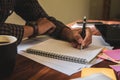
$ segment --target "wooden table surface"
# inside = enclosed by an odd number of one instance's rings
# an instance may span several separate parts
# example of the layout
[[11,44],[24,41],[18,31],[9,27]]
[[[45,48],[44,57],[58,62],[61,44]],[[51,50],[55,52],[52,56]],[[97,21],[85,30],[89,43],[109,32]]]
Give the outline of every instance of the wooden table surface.
[[[52,69],[36,62],[32,60],[18,54],[17,53],[16,59],[16,63],[15,68],[12,75],[4,80],[67,80],[75,78],[80,77],[81,72],[76,73],[70,76],[68,76],[62,73]],[[110,61],[104,61],[102,62],[97,64],[92,67],[110,67],[107,65],[116,64]]]
[[[4,80],[69,80],[71,79],[80,77],[81,73],[81,72],[76,73],[70,76],[68,76],[62,73],[52,69],[43,65],[32,60],[21,55],[17,54],[16,59],[16,63],[15,68],[13,72],[13,74],[10,74],[12,75],[8,77]],[[104,60],[106,61],[103,61],[91,67],[93,67],[108,68],[110,66],[108,65],[116,64],[110,61]],[[67,26],[71,27],[69,26],[73,25],[75,22],[80,21],[82,20],[76,20],[76,21],[67,25]],[[92,21],[98,21],[98,22],[102,20],[89,20]],[[118,79],[116,80],[120,80],[120,76],[117,76]]]

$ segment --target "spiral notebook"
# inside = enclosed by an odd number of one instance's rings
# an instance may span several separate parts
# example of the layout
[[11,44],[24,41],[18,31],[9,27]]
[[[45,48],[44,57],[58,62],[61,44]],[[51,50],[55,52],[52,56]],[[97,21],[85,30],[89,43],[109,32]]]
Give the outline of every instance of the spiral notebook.
[[47,40],[42,42],[37,44],[38,45],[34,45],[26,50],[27,53],[36,55],[41,56],[52,58],[61,60],[68,61],[72,62],[85,64],[88,63],[94,58],[98,55],[103,48],[101,47],[96,46],[94,45],[90,45],[88,48],[81,50],[71,47],[73,46],[68,42],[67,42],[60,40],[53,39],[49,39]]

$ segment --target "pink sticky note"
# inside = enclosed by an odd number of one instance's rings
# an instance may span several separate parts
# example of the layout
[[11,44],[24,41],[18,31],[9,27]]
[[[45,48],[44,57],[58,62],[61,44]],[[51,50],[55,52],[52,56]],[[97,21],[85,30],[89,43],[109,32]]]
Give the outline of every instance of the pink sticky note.
[[117,72],[119,72],[120,70],[120,65],[110,65],[111,69],[112,68]]
[[120,60],[120,49],[115,49],[117,50],[108,50],[104,51],[104,53],[115,60]]

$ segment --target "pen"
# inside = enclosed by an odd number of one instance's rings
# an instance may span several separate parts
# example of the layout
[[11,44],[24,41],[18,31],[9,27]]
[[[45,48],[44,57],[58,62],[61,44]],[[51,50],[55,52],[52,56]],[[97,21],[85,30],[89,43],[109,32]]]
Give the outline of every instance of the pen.
[[[86,17],[85,15],[83,21],[83,25],[82,32],[80,34],[82,37],[84,39],[86,35],[86,30],[85,32],[86,28]],[[82,44],[80,49],[84,49],[83,48]]]

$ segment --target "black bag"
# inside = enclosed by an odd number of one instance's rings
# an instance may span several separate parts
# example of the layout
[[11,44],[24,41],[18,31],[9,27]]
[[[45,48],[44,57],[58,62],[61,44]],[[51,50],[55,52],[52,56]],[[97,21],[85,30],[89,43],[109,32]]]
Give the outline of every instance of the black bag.
[[116,47],[120,47],[120,24],[113,24],[109,25],[105,24],[96,24],[95,27],[99,30],[102,35],[103,39],[112,46]]

